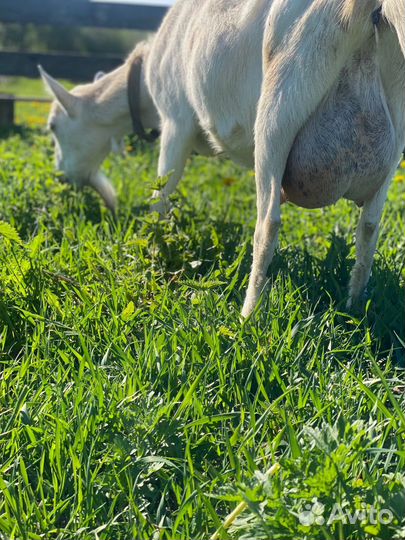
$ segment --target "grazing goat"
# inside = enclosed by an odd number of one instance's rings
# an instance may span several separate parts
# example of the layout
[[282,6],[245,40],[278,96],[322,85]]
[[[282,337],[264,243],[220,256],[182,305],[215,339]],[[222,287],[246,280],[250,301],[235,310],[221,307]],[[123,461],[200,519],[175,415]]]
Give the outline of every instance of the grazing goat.
[[67,90],[39,66],[40,73],[46,86],[55,98],[48,119],[48,126],[54,136],[56,165],[67,181],[79,186],[90,185],[100,194],[107,207],[114,211],[116,206],[116,197],[112,185],[100,170],[100,166],[110,151],[120,151],[122,137],[134,131],[142,137],[149,137],[144,128],[159,129],[159,119],[144,80],[144,64],[150,47],[149,42],[142,42],[137,46],[124,64],[112,72],[106,74],[98,73],[92,83],[75,87],[71,92]]
[[[242,315],[248,317],[255,307],[266,282],[266,273],[273,256],[281,223],[281,204],[288,201],[306,208],[316,208],[333,204],[343,196],[363,207],[356,238],[357,256],[351,277],[348,306],[360,298],[369,279],[384,202],[405,142],[405,2],[401,0],[199,0],[178,0],[168,13],[145,56],[141,82],[141,125],[155,129],[160,123],[161,139],[158,175],[169,180],[157,195],[159,199],[155,208],[162,212],[183,173],[185,163],[192,150],[207,154],[223,153],[236,162],[255,169],[257,193],[257,219],[254,241],[252,269]],[[86,162],[86,151],[68,150],[70,145],[85,146],[89,121],[92,126],[92,144],[100,147],[99,136],[93,128],[98,123],[104,136],[104,155],[109,150],[113,122],[117,120],[116,109],[121,111],[120,129],[113,136],[120,137],[129,128],[128,103],[124,103],[126,76],[122,75],[118,108],[115,92],[111,92],[103,77],[96,92],[91,85],[75,88],[71,94],[58,87],[58,83],[43,73],[44,78],[57,99],[49,122],[66,123],[67,116],[82,127],[61,134],[55,129],[57,156],[65,148],[58,165],[76,182],[92,184],[112,207],[112,188],[98,172],[100,151],[92,169],[83,175],[77,165]],[[69,173],[70,155],[75,155],[76,169],[72,166]],[[90,120],[84,124],[80,117],[85,111]],[[98,107],[111,101],[111,107]]]
[[281,203],[289,201],[306,208],[325,207],[343,197],[353,201],[363,208],[357,231],[357,258],[351,277],[348,307],[362,295],[369,278],[378,235],[379,224],[388,188],[400,158],[405,140],[405,0],[199,0],[179,0],[168,13],[152,44],[146,67],[146,82],[161,119],[161,146],[158,175],[170,177],[159,195],[163,206],[182,175],[187,156],[200,140],[208,140],[214,151],[224,152],[234,161],[256,169],[257,220],[254,238],[253,261],[247,293],[242,312],[243,317],[250,316],[265,286],[267,270],[273,256],[281,223]]

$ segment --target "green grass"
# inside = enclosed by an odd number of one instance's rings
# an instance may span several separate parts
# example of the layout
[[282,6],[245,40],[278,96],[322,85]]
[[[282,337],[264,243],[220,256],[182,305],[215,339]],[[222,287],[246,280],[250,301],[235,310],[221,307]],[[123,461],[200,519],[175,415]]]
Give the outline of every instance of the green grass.
[[[49,93],[47,93],[41,80],[39,79],[30,79],[19,77],[4,78],[0,82],[0,93],[7,94],[13,94],[20,97],[32,97],[36,98],[41,97],[50,98]],[[15,105],[15,121],[17,125],[28,125],[31,127],[37,127],[45,125],[47,114],[49,107],[48,103],[25,102],[17,102]],[[72,88],[72,82],[61,80],[65,87]]]
[[[18,231],[21,242],[4,224],[0,226],[0,536],[9,539],[57,540],[208,539],[237,505],[244,501],[247,507],[228,532],[220,531],[220,538],[326,540],[360,540],[372,538],[405,538],[404,221],[405,170],[399,173],[389,195],[365,311],[354,316],[345,310],[347,283],[354,256],[353,235],[359,211],[346,201],[326,210],[306,211],[290,206],[284,208],[280,248],[270,271],[273,288],[264,298],[256,319],[241,326],[239,318],[251,257],[251,242],[255,218],[254,178],[230,163],[194,157],[175,197],[172,214],[161,223],[147,209],[155,174],[157,151],[141,146],[128,157],[110,157],[104,167],[118,190],[120,205],[116,222],[101,206],[96,194],[60,185],[54,178],[50,138],[38,127],[22,126],[0,138],[0,218]],[[352,514],[364,506],[391,511],[391,524],[371,524],[369,509],[364,520],[325,522],[337,504]],[[308,526],[298,517],[312,508]],[[281,468],[271,476],[265,474],[277,462]]]

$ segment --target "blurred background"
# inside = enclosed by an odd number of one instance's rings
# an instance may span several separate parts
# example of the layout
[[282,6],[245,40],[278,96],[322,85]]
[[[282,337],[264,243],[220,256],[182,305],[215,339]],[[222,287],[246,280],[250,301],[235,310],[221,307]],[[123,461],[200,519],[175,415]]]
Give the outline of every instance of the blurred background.
[[38,76],[37,65],[41,64],[49,73],[70,87],[78,83],[91,81],[98,71],[109,71],[120,65],[136,43],[145,38],[156,30],[168,7],[175,0],[0,0],[0,129],[23,124],[32,126],[45,124],[49,105],[47,95]]

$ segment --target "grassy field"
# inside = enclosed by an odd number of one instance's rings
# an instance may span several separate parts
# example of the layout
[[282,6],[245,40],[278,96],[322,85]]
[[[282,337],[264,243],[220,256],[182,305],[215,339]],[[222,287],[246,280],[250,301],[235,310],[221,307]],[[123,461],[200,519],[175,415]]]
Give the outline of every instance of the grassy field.
[[[251,241],[255,219],[254,177],[228,162],[193,158],[173,202],[173,212],[162,222],[148,212],[148,200],[155,180],[156,150],[140,146],[130,149],[127,157],[110,157],[104,167],[118,189],[120,204],[115,222],[91,191],[78,192],[55,181],[51,143],[43,127],[44,110],[19,111],[20,126],[0,138],[0,507],[0,539],[63,540],[208,539],[219,529],[218,538],[245,539],[351,540],[405,538],[405,428],[404,331],[405,169],[400,169],[390,192],[365,310],[354,315],[344,310],[347,282],[354,259],[353,237],[359,210],[343,201],[334,207],[313,212],[285,206],[279,251],[269,274],[273,284],[255,319],[241,326],[239,318],[251,257]],[[220,525],[239,504],[241,512],[226,532]]]

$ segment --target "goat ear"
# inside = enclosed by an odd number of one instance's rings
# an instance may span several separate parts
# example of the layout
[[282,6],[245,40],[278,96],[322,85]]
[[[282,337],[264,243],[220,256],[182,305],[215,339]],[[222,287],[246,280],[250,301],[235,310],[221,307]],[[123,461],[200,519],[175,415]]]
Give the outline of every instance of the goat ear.
[[40,73],[42,79],[46,87],[65,110],[69,117],[74,117],[78,114],[79,108],[80,98],[74,95],[63,87],[57,80],[52,77],[38,64],[38,69]]
[[93,82],[97,82],[99,80],[104,77],[105,73],[102,71],[98,71],[95,75],[93,81]]

